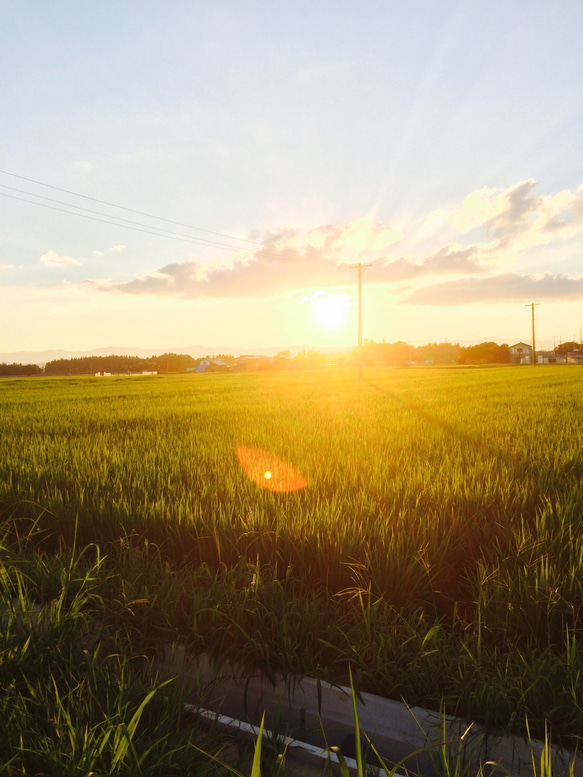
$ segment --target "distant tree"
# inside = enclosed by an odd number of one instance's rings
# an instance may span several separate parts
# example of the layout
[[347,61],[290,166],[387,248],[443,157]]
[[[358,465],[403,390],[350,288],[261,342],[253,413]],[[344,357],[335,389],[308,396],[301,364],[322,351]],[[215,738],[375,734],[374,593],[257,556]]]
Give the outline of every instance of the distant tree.
[[357,355],[354,351],[345,351],[343,352],[338,352],[334,357],[334,362],[337,366],[342,367],[353,367],[357,364],[358,360]]
[[187,368],[196,366],[196,360],[191,356],[187,354],[164,353],[164,354],[154,357],[149,360],[152,370],[162,373],[177,373],[186,372]]
[[114,374],[126,374],[143,370],[150,370],[154,369],[152,360],[124,355],[111,355],[105,356],[82,357],[67,359],[60,359],[47,362],[44,373],[51,375],[73,375],[94,374],[98,372],[110,372]]
[[[415,357],[415,348],[402,341],[398,341],[394,343],[390,343],[384,342],[378,343],[372,340],[365,339],[363,346],[363,356],[365,364],[400,364],[412,361]],[[354,352],[354,358],[358,359],[358,348]]]
[[564,356],[568,353],[575,351],[580,350],[582,346],[578,343],[574,341],[568,341],[559,345],[554,349],[557,354]]
[[318,352],[310,350],[306,350],[297,353],[292,360],[294,368],[307,369],[313,369],[325,366],[326,362],[326,356]]
[[415,349],[417,361],[429,361],[438,364],[455,364],[459,363],[461,351],[461,345],[444,342],[442,343],[429,343],[423,346],[419,346]]
[[0,376],[29,376],[42,374],[42,370],[38,364],[26,364],[14,363],[10,364],[2,363],[0,366]]
[[292,366],[291,353],[289,350],[282,350],[275,355],[273,359],[273,368],[276,370],[283,370],[288,369]]
[[380,346],[385,361],[400,364],[408,363],[415,360],[415,348],[404,341],[398,341],[394,343],[382,343]]
[[509,346],[506,344],[500,345],[490,341],[462,348],[460,356],[460,363],[465,364],[486,364],[509,363],[511,360]]

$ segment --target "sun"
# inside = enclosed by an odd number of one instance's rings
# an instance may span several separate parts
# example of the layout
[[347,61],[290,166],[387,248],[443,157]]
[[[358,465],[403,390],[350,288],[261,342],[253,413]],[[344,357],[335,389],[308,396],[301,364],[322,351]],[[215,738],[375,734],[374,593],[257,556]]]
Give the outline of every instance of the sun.
[[349,296],[342,294],[335,294],[319,293],[313,297],[312,302],[314,309],[314,317],[318,324],[327,329],[336,329],[345,324],[347,320],[349,301]]

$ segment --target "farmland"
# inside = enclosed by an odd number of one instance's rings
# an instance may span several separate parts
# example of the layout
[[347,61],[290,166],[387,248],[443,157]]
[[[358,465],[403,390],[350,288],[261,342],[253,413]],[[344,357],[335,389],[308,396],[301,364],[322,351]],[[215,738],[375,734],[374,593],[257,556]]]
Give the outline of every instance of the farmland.
[[[198,376],[6,379],[0,383],[0,503],[5,549],[19,547],[19,563],[38,602],[51,602],[60,590],[51,560],[75,551],[90,566],[100,562],[95,584],[103,618],[124,634],[126,648],[141,652],[167,641],[183,641],[193,650],[261,669],[267,674],[308,674],[345,683],[350,666],[358,688],[521,732],[527,719],[533,735],[543,735],[547,721],[554,739],[572,744],[583,727],[583,458],[581,448],[583,373],[572,367],[515,368],[370,370],[363,381],[344,371]],[[241,457],[256,452],[257,477]]]

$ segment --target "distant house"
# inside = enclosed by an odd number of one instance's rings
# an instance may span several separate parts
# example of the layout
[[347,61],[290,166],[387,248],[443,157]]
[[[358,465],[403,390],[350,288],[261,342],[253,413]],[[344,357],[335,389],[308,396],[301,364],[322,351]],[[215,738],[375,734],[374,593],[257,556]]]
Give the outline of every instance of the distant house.
[[528,344],[520,342],[509,347],[510,352],[511,362],[513,364],[530,364],[532,355],[532,347]]
[[574,351],[567,353],[567,364],[583,364],[583,351]]
[[187,372],[194,372],[199,373],[215,371],[225,371],[230,369],[228,364],[224,360],[220,359],[209,358],[207,359],[202,359],[198,365],[194,368],[187,368]]
[[545,350],[547,351],[537,351],[537,364],[555,364],[561,361],[557,359],[557,354],[553,351]]
[[112,373],[110,372],[103,371],[99,371],[95,373],[95,377],[110,377]]

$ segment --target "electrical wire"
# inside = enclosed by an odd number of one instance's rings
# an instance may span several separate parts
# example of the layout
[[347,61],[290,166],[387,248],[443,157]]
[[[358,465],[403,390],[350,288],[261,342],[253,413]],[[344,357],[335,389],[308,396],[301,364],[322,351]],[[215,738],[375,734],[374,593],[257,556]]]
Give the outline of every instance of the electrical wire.
[[[152,234],[192,243],[227,249],[231,251],[237,251],[246,250],[239,247],[216,242],[179,233],[105,213],[66,202],[47,197],[0,183],[0,187],[53,203],[96,215],[105,217],[105,219],[98,219],[79,213],[48,205],[1,192],[1,196],[35,205],[53,209],[70,215],[81,216],[94,220]],[[115,219],[115,221],[108,220]],[[142,229],[135,229],[137,227]]]
[[[82,218],[129,229],[146,234],[162,237],[192,244],[204,244],[204,241],[193,238],[173,236],[172,234],[164,235],[156,231],[134,227],[114,221],[99,218],[81,213],[77,213],[43,203],[38,203],[1,192],[0,196],[57,211]],[[223,247],[231,251],[235,250],[233,247],[227,246]],[[213,245],[218,248],[218,243]]]
[[[5,175],[68,194],[132,213],[144,216],[175,225],[217,236],[249,244],[252,246],[261,246],[260,242],[206,229],[160,216],[124,206],[90,196],[60,187],[49,184],[27,177],[9,172],[4,170],[0,170],[0,175]],[[31,195],[36,196],[40,197],[40,195]]]

